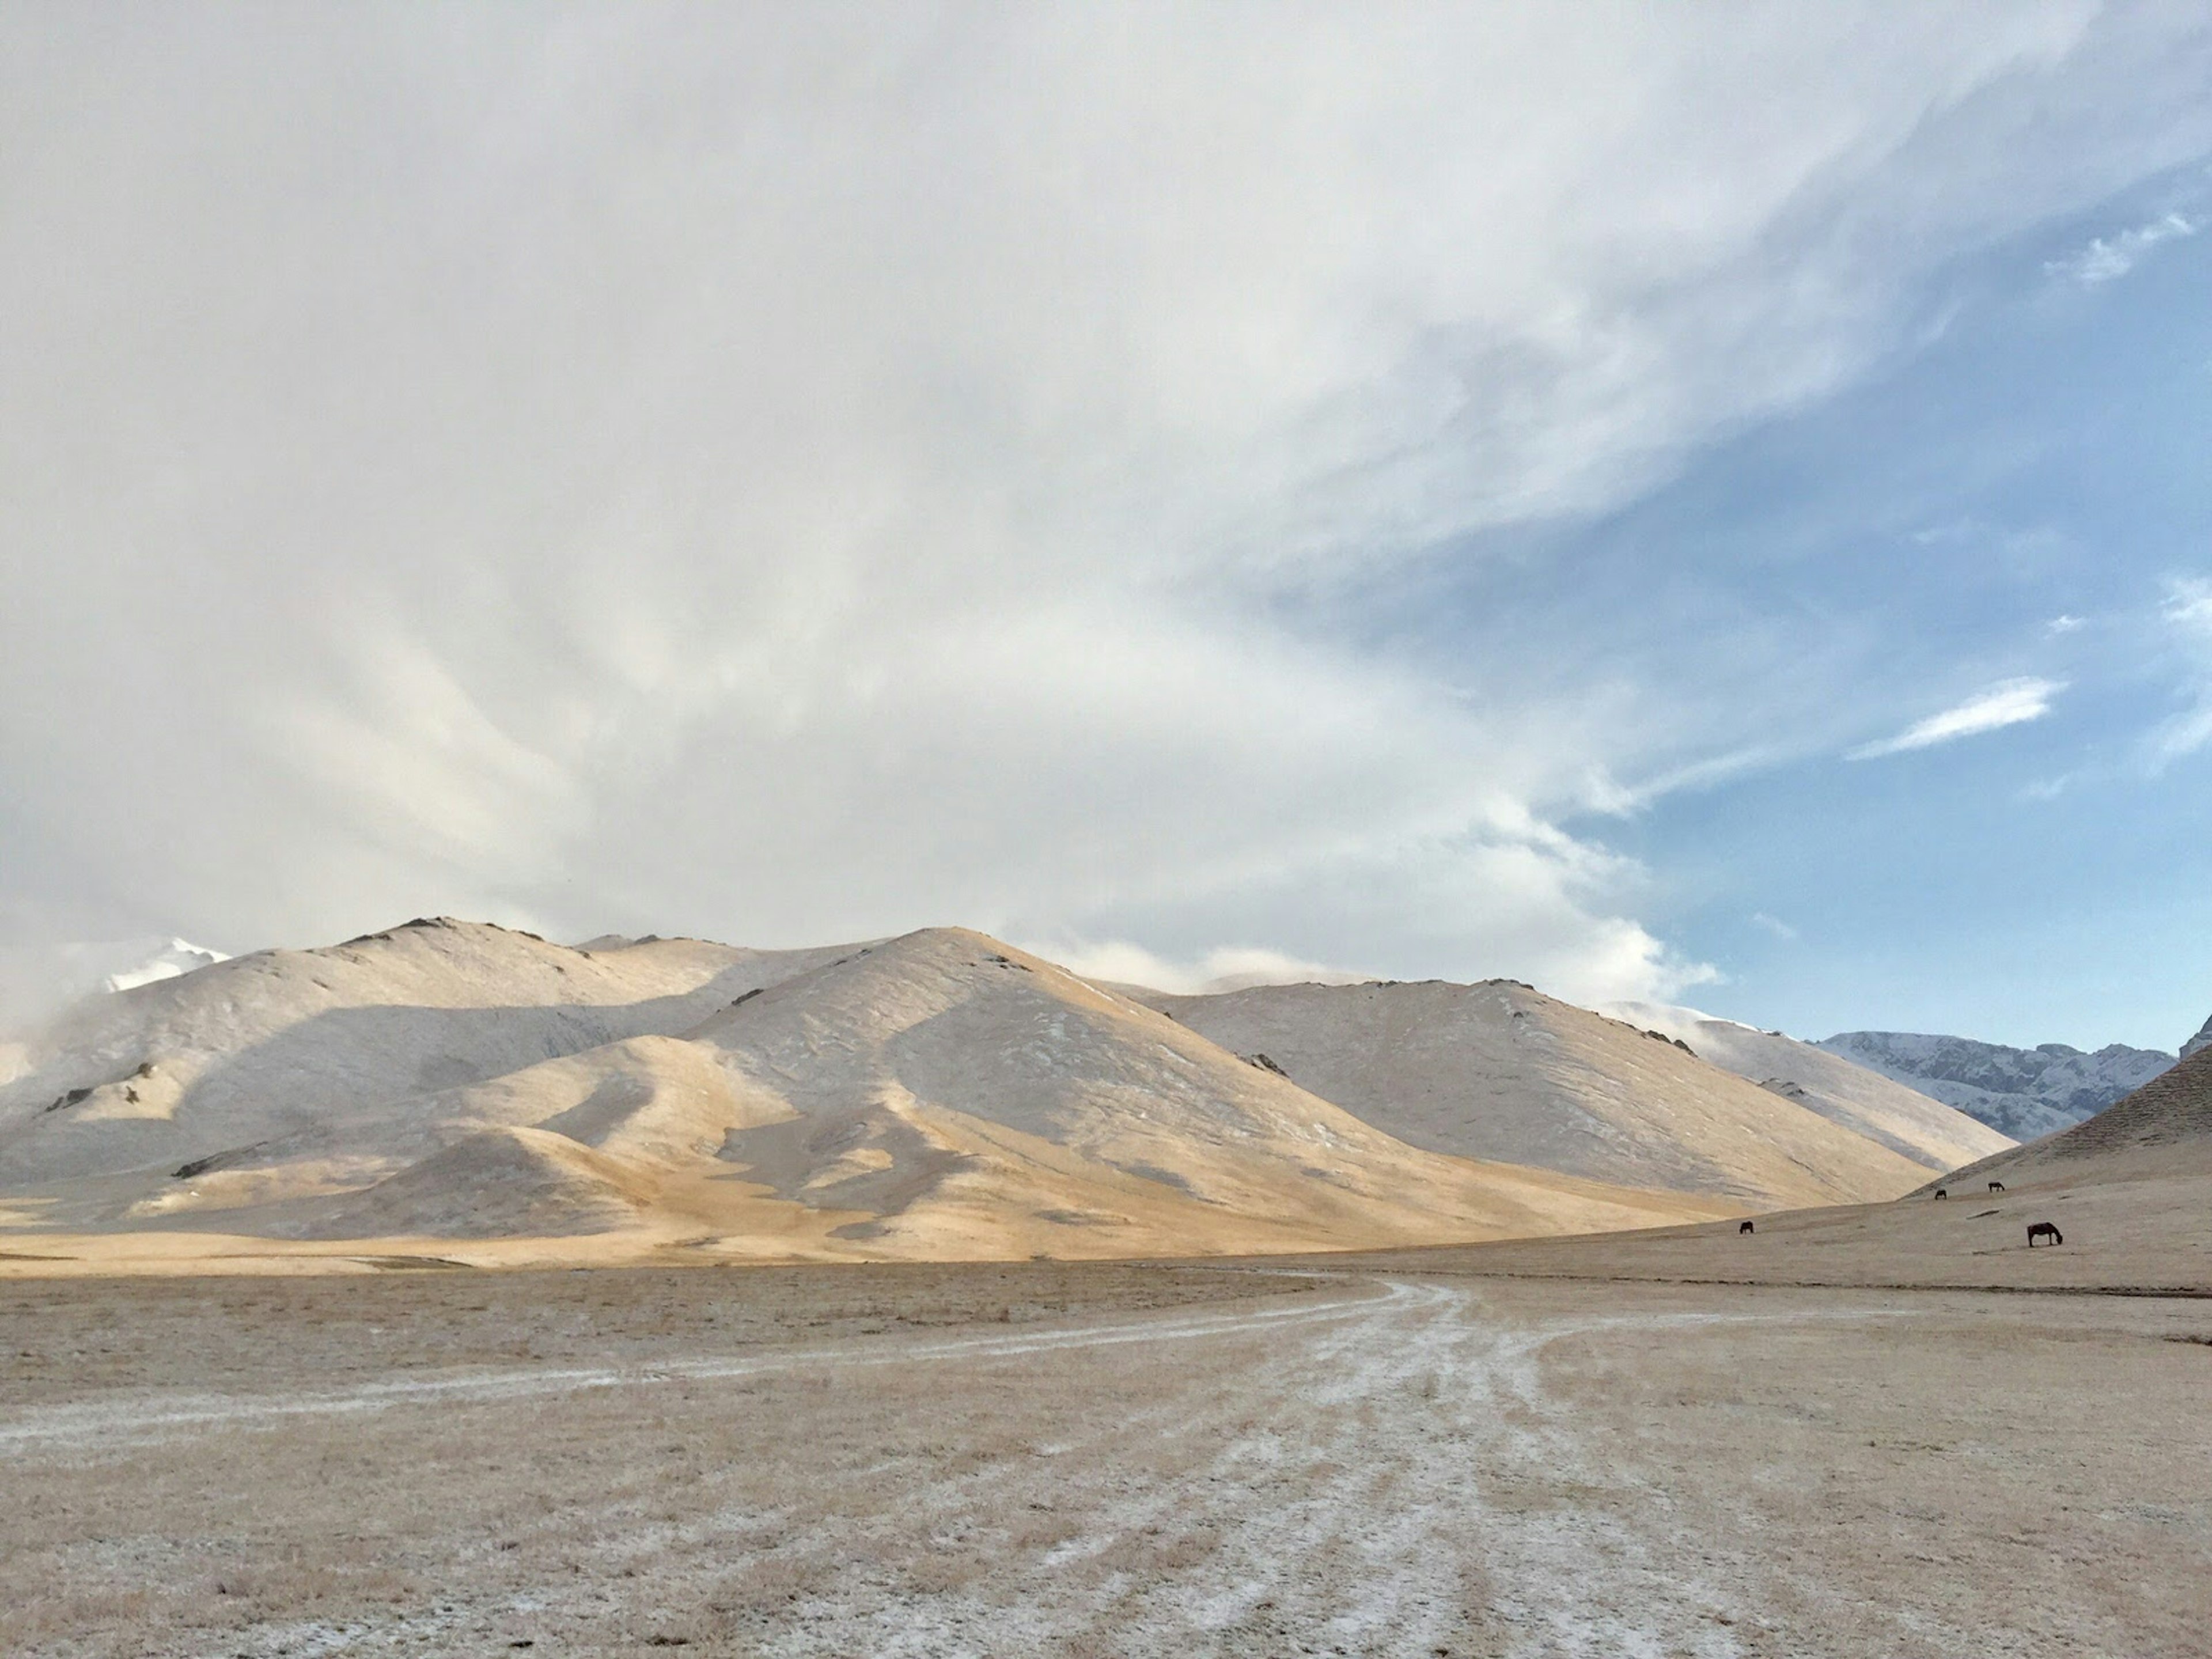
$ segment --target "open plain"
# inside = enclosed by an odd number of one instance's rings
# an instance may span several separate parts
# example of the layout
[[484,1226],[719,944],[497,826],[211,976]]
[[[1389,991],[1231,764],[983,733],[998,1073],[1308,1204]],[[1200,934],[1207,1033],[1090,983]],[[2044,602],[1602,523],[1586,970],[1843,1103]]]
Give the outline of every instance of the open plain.
[[720,1655],[2191,1655],[2212,1648],[2212,1301],[2195,1297],[1633,1281],[1682,1241],[1630,1237],[1287,1264],[866,1266],[497,1273],[416,1267],[358,1276],[11,1279],[0,1287],[0,1650],[60,1656],[698,1652]]

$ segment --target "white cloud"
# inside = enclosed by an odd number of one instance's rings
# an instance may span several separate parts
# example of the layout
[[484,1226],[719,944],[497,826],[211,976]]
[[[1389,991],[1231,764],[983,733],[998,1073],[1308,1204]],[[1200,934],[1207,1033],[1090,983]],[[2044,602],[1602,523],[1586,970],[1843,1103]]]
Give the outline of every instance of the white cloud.
[[1917,722],[1896,736],[1850,750],[1849,759],[1865,760],[1928,748],[1984,732],[2041,719],[2050,713],[2052,698],[2065,688],[2063,682],[2023,677],[1999,683],[1954,707]]
[[2070,614],[2062,614],[2046,621],[2044,630],[2046,636],[2057,637],[2077,632],[2087,626],[2086,618]]
[[[1370,576],[1455,536],[1618,504],[1716,434],[1843,386],[1897,341],[1927,273],[2172,163],[2207,137],[2184,31],[2061,1],[1753,13],[1493,7],[1364,13],[1054,8],[140,11],[115,28],[66,8],[16,9],[0,21],[0,181],[19,258],[0,272],[0,928],[80,938],[173,928],[234,948],[336,937],[410,914],[451,910],[564,933],[689,930],[773,945],[957,920],[1037,939],[1134,939],[1170,962],[1202,964],[1224,941],[1400,975],[1512,973],[1572,994],[1661,994],[1700,975],[1636,920],[1650,878],[1557,825],[1592,802],[1649,799],[1601,781],[1711,775],[1677,685],[1565,689],[1537,672],[1557,641],[1507,641],[1472,692],[1351,626]],[[1348,624],[1285,623],[1284,597],[1341,594]]]
[[2146,223],[2106,238],[2097,238],[2063,258],[2046,263],[2045,272],[2086,285],[2094,285],[2123,277],[2159,244],[2193,236],[2203,228],[2203,221],[2190,219],[2178,211],[2169,211]]
[[1751,922],[1778,939],[1791,942],[1796,941],[1801,936],[1797,928],[1765,912],[1754,912],[1749,918]]

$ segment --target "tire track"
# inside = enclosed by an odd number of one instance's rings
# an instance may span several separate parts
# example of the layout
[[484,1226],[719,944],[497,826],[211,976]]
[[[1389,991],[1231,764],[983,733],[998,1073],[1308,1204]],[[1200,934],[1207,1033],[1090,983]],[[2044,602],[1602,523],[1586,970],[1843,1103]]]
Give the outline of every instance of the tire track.
[[1363,1285],[1334,1300],[1203,1315],[1140,1315],[1046,1331],[922,1340],[896,1338],[877,1343],[845,1343],[737,1357],[672,1361],[650,1366],[528,1367],[438,1376],[407,1377],[307,1395],[141,1395],[93,1404],[37,1407],[0,1419],[0,1455],[17,1455],[40,1445],[97,1438],[110,1443],[143,1445],[213,1427],[383,1411],[402,1407],[510,1400],[673,1382],[752,1378],[798,1370],[1015,1358],[1073,1349],[1186,1341],[1356,1318],[1370,1306],[1402,1301],[1419,1294],[1412,1285],[1390,1285],[1377,1291]]

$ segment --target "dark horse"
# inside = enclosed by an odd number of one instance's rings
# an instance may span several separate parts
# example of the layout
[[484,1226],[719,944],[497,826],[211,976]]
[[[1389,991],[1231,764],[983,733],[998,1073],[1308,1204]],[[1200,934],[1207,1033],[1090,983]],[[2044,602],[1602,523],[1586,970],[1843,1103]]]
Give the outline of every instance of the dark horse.
[[2047,1238],[2054,1245],[2062,1245],[2063,1242],[2063,1235],[2055,1224],[2048,1222],[2039,1222],[2029,1226],[2027,1230],[2027,1241],[2029,1249],[2033,1249],[2039,1238]]
[[1991,1193],[1999,1193],[2006,1190],[2003,1182],[1992,1180],[1988,1182],[1988,1190]]
[[1937,1188],[1933,1194],[1934,1200],[1948,1200],[1948,1189],[1943,1188]]
[[1741,1222],[1739,1228],[1739,1236],[1753,1234],[1754,1231],[1753,1222],[1747,1219]]

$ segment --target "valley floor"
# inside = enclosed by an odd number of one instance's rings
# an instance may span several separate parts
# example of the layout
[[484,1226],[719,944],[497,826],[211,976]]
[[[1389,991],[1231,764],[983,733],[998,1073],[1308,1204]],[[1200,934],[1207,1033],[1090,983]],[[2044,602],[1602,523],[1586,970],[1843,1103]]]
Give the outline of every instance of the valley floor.
[[2186,1655],[2212,1650],[2212,1301],[2170,1298],[1550,1281],[1389,1267],[1034,1266],[486,1273],[427,1270],[362,1278],[27,1281],[0,1285],[0,1651],[46,1655],[732,1654]]

